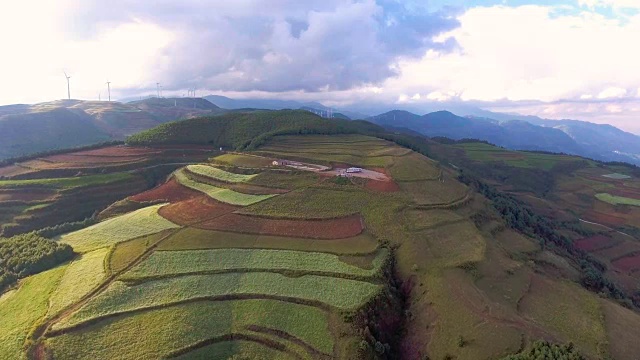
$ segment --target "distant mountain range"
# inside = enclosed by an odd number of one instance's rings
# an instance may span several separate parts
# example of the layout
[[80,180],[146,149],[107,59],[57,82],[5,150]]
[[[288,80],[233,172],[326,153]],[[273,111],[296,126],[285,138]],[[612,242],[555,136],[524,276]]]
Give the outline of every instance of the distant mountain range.
[[326,117],[330,109],[335,119],[364,119],[396,131],[404,131],[431,137],[440,136],[454,139],[473,138],[484,140],[509,149],[550,151],[578,155],[604,161],[621,161],[640,165],[640,137],[611,126],[575,120],[546,120],[537,117],[496,113],[470,107],[453,107],[462,117],[448,111],[436,111],[421,115],[401,110],[390,111],[374,116],[367,116],[359,112],[327,107],[317,102],[302,102],[290,100],[234,99],[222,96],[212,95],[202,98],[151,98],[124,103],[71,100],[64,100],[32,105],[16,105],[0,106],[0,160],[48,150],[81,146],[111,140],[123,140],[128,136],[170,121],[200,116],[256,109],[301,109]]
[[604,161],[622,161],[640,165],[640,137],[611,126],[575,120],[546,120],[534,117],[526,117],[527,121],[519,119],[505,120],[497,120],[472,116],[462,117],[447,111],[439,111],[420,116],[406,111],[396,110],[368,118],[372,122],[387,127],[397,129],[404,128],[431,137],[439,136],[453,139],[472,138],[484,140],[509,149],[558,152],[578,155]]
[[128,136],[172,120],[226,112],[215,105],[203,99],[185,98],[153,98],[124,104],[120,102],[64,100],[32,105],[18,105],[0,106],[0,160],[49,150],[88,145],[111,140],[123,140]]

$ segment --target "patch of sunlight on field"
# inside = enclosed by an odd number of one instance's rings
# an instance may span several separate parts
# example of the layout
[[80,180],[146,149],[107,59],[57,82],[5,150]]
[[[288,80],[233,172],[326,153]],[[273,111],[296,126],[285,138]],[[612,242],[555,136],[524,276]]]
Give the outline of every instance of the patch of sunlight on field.
[[158,209],[165,204],[159,204],[134,211],[130,213],[112,218],[81,230],[60,236],[59,240],[72,246],[76,252],[87,252],[142,236],[159,232],[163,230],[181,227],[161,217],[158,213]]
[[49,314],[54,315],[67,306],[72,304],[80,299],[98,285],[103,279],[105,275],[104,261],[109,249],[103,248],[82,255],[76,260],[69,265],[57,288],[51,297],[49,303],[50,303]]
[[59,267],[34,275],[22,280],[19,289],[12,295],[0,303],[0,359],[26,359],[23,348],[27,336],[33,325],[47,314],[49,297],[57,286],[66,269],[66,266],[59,266]]

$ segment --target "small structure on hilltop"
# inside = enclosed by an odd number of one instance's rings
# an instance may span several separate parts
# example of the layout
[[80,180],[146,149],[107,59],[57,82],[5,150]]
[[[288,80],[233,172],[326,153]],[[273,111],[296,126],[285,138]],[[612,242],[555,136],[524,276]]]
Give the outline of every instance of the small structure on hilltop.
[[355,167],[351,167],[346,169],[346,173],[360,173],[362,172],[362,168]]
[[286,160],[274,160],[272,163],[273,166],[285,166],[290,165],[290,162]]

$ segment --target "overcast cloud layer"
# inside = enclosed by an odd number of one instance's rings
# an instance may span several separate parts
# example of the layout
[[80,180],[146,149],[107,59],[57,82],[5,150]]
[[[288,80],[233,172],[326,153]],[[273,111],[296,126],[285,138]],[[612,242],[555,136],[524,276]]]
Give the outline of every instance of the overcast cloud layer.
[[388,104],[388,108],[420,108],[420,104],[466,103],[494,110],[518,112],[552,118],[574,118],[613,124],[640,134],[640,70],[640,51],[636,45],[640,27],[640,0],[597,0],[551,1],[503,0],[492,1],[298,0],[173,1],[117,0],[108,2],[93,0],[27,0],[0,5],[0,42],[2,46],[0,104],[38,102],[67,96],[63,70],[71,75],[72,97],[86,99],[106,98],[105,81],[112,81],[114,98],[155,94],[156,82],[162,83],[164,94],[181,96],[189,88],[197,88],[199,95],[214,93],[237,97],[263,97],[322,101],[328,105],[345,106],[355,103]]

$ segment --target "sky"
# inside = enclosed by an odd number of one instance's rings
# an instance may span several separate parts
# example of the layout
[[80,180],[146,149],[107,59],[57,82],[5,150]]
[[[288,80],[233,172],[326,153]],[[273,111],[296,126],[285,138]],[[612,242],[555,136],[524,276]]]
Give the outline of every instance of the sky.
[[0,59],[0,104],[33,103],[67,98],[65,71],[70,77],[72,98],[92,100],[107,99],[107,81],[111,81],[112,99],[155,95],[158,82],[165,96],[182,96],[195,87],[197,95],[216,94],[237,98],[265,98],[319,101],[328,106],[343,107],[366,104],[385,105],[388,109],[429,107],[462,104],[500,112],[510,112],[556,119],[568,118],[611,124],[640,135],[640,48],[637,44],[640,31],[640,0],[405,0],[184,0],[180,1],[158,0],[20,0],[0,3],[0,43],[3,49]]

